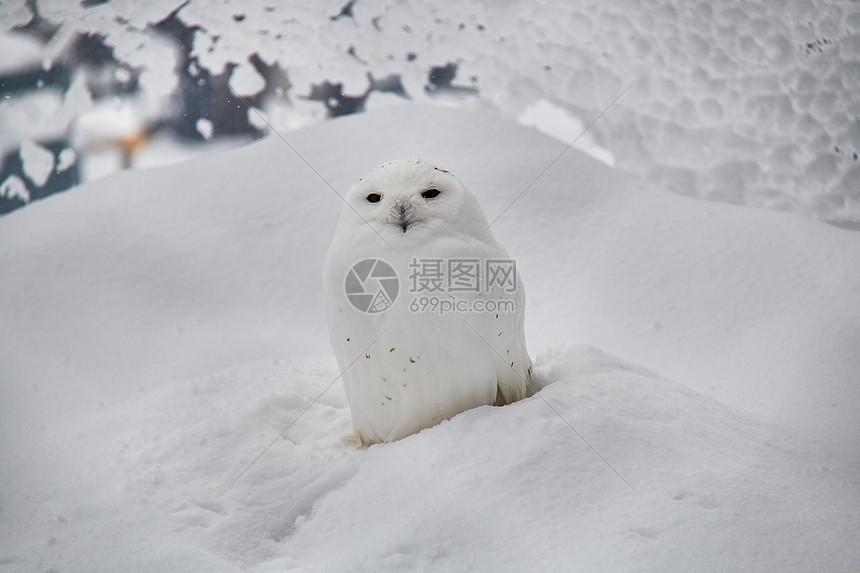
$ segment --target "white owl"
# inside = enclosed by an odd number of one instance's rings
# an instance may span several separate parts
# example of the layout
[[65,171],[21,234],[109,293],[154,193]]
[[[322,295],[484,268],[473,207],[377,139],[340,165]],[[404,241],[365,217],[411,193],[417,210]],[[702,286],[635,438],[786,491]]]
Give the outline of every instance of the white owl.
[[435,425],[466,410],[483,405],[507,404],[525,397],[531,376],[531,363],[524,340],[524,291],[513,260],[494,238],[475,196],[449,172],[421,160],[398,160],[376,167],[347,194],[345,205],[327,255],[324,276],[326,311],[332,346],[343,377],[354,429],[362,444],[394,441]]

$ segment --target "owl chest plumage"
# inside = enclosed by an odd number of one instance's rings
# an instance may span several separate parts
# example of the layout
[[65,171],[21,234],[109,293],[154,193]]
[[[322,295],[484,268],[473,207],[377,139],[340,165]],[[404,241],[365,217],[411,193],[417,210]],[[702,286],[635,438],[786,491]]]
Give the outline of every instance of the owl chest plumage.
[[457,316],[411,315],[404,321],[396,311],[384,317],[358,317],[358,330],[377,335],[364,346],[369,335],[347,336],[350,327],[338,328],[342,335],[342,353],[349,358],[357,350],[358,356],[344,372],[343,378],[356,432],[363,441],[372,443],[395,440],[436,424],[470,408],[494,403],[497,390],[497,379],[493,353],[483,340]]

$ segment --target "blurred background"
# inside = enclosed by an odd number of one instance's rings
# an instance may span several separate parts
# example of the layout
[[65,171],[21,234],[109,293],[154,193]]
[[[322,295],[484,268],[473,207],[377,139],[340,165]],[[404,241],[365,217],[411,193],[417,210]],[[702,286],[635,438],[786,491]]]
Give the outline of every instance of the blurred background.
[[4,0],[0,6],[0,215],[113,172],[182,161],[196,154],[242,145],[276,131],[284,137],[301,126],[385,106],[423,104],[457,106],[498,114],[571,143],[602,111],[609,109],[575,145],[600,160],[665,189],[693,197],[797,213],[848,228],[860,229],[860,7],[855,0],[765,2],[620,1],[522,2],[498,1],[438,2],[339,0],[319,2],[130,0]]

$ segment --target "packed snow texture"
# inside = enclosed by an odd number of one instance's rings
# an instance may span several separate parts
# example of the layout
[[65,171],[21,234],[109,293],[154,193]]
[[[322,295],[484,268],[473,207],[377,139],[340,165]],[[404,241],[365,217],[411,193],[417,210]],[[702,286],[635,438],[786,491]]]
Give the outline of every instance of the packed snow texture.
[[24,181],[19,177],[15,175],[9,175],[0,185],[0,196],[4,197],[21,199],[22,201],[27,202],[30,200],[29,192]]
[[[860,10],[854,0],[707,3],[672,0],[659,3],[628,1],[607,3],[588,0],[561,3],[453,2],[449,3],[354,1],[337,0],[320,3],[293,2],[279,3],[256,1],[237,4],[191,1],[178,12],[183,23],[198,27],[193,52],[207,68],[216,72],[235,62],[234,87],[246,95],[261,84],[247,58],[252,54],[283,64],[293,85],[290,108],[270,110],[269,121],[281,131],[324,118],[321,104],[304,100],[313,84],[342,81],[346,95],[364,95],[371,80],[398,73],[412,101],[495,109],[514,119],[544,99],[588,125],[635,79],[635,84],[590,131],[598,145],[610,151],[620,167],[661,188],[697,197],[802,213],[853,228],[860,227]],[[169,48],[146,27],[178,8],[174,0],[95,3],[42,0],[38,4],[44,18],[65,23],[63,34],[77,31],[105,33],[119,60],[147,69],[141,80],[150,113],[165,109],[175,60]],[[430,69],[453,63],[459,65],[453,85],[477,90],[477,96],[426,94]],[[22,0],[0,4],[0,20],[8,27],[25,24],[30,16]],[[388,94],[370,93],[368,108],[401,103],[403,99]]]
[[[860,383],[860,235],[796,216],[693,200],[656,189],[571,149],[534,182],[566,146],[532,129],[477,112],[406,106],[338,119],[249,146],[168,167],[116,174],[0,218],[0,515],[0,571],[274,571],[379,571],[858,570],[860,517]],[[324,324],[320,283],[324,254],[342,207],[341,195],[361,175],[388,158],[412,156],[434,161],[455,173],[477,194],[497,237],[518,261],[527,295],[526,327],[540,393],[510,406],[477,408],[402,441],[361,450],[341,439],[349,433],[349,416]]]
[[49,150],[30,140],[25,140],[21,142],[20,155],[20,159],[24,174],[39,187],[43,186],[50,176],[55,167],[55,158],[53,153]]

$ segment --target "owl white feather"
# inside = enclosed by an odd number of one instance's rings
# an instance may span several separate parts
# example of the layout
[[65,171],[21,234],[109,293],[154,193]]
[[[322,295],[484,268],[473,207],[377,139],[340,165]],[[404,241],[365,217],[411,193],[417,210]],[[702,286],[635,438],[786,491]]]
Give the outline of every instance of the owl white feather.
[[[531,365],[524,339],[524,290],[507,251],[495,241],[476,197],[451,173],[420,160],[398,160],[381,165],[364,177],[345,197],[346,202],[327,256],[324,274],[326,311],[332,346],[341,371],[356,435],[363,444],[390,442],[435,425],[466,410],[483,405],[505,405],[525,397],[531,376]],[[496,277],[488,274],[489,265],[508,263]],[[432,281],[419,274],[426,263],[433,272]],[[452,278],[450,271],[464,268],[475,272]]]

